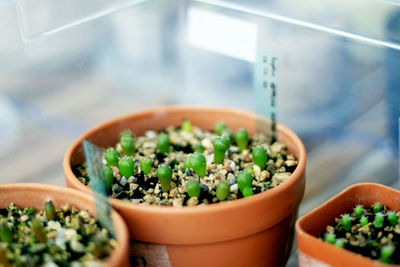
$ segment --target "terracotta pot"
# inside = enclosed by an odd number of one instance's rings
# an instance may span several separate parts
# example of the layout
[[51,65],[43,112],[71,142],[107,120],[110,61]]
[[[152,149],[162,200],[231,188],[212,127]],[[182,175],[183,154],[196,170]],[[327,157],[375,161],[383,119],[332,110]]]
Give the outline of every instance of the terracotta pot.
[[[56,208],[68,203],[82,210],[86,210],[95,215],[95,209],[93,200],[91,196],[75,190],[57,186],[44,184],[22,183],[16,184],[4,184],[0,185],[0,208],[7,208],[11,202],[21,208],[32,207],[38,210],[43,210],[44,204],[47,200],[52,200]],[[118,213],[114,212],[112,216],[115,228],[118,245],[105,263],[106,266],[129,266],[129,259],[128,255],[129,243],[129,238],[126,224]]]
[[[129,227],[132,239],[136,240],[132,252],[145,258],[149,266],[283,266],[287,260],[291,248],[298,208],[304,192],[305,182],[304,177],[306,162],[306,152],[303,144],[296,134],[281,124],[277,125],[279,140],[284,142],[299,160],[299,164],[290,178],[277,187],[250,197],[206,206],[184,207],[179,208],[173,207],[142,205],[112,198],[112,205],[125,219]],[[152,109],[117,118],[88,131],[69,148],[64,159],[64,168],[67,186],[86,192],[92,191],[80,182],[73,173],[71,167],[84,161],[82,146],[82,140],[86,139],[101,147],[111,146],[119,140],[121,130],[130,129],[137,135],[142,135],[147,130],[159,130],[171,125],[180,126],[183,119],[188,119],[195,125],[205,129],[212,130],[216,121],[225,121],[230,129],[246,128],[253,135],[258,125],[255,113],[233,109],[221,108],[172,106]]]
[[296,223],[296,229],[298,245],[298,252],[299,266],[306,267],[310,266],[327,267],[331,266],[340,267],[356,266],[371,267],[379,267],[400,266],[394,265],[383,264],[379,262],[347,250],[338,248],[321,240],[316,237],[317,234],[325,231],[326,226],[330,224],[334,219],[342,214],[347,213],[353,209],[355,205],[360,204],[369,207],[378,202],[386,206],[392,210],[400,211],[400,192],[391,188],[379,184],[369,183],[364,183],[351,186],[342,192],[315,209],[300,218]]

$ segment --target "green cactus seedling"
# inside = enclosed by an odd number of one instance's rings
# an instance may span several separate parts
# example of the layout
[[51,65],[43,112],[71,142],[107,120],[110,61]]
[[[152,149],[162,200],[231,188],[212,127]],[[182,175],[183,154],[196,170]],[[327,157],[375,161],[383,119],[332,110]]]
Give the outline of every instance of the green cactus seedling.
[[127,178],[131,177],[134,173],[134,162],[132,158],[128,157],[121,157],[119,160],[119,166],[120,174],[125,177]]
[[143,157],[142,159],[141,157],[140,164],[141,171],[145,174],[149,174],[151,171],[152,166],[153,162],[152,159],[151,159],[147,157]]
[[265,148],[263,146],[259,145],[259,146],[254,147],[252,153],[254,164],[255,164],[260,167],[261,170],[264,170],[268,159],[267,152]]
[[396,226],[398,223],[398,217],[396,213],[397,212],[391,211],[390,210],[387,214],[388,221],[389,221],[392,226]]
[[364,210],[362,205],[357,205],[354,209],[354,213],[356,217],[360,219],[363,216]]
[[45,214],[48,220],[52,220],[54,219],[56,214],[56,210],[54,205],[52,201],[50,200],[46,202],[45,203],[45,208],[44,206]]
[[221,135],[223,130],[226,128],[227,128],[227,126],[225,122],[219,121],[221,122],[217,122],[215,125],[215,132],[217,135]]
[[241,151],[246,150],[248,146],[249,137],[248,136],[248,132],[244,129],[240,129],[236,131],[235,137],[236,143],[240,150]]
[[186,182],[186,187],[189,197],[199,197],[200,195],[201,189],[198,181],[194,180],[190,180]]
[[160,133],[157,137],[157,146],[158,150],[162,153],[169,153],[170,149],[170,139],[168,134],[164,133]]
[[367,217],[363,215],[360,219],[360,223],[361,227],[362,227],[368,224],[369,222]]
[[392,256],[395,250],[395,248],[394,247],[390,245],[386,245],[381,247],[380,256],[380,261],[384,263],[390,263],[391,261]]
[[192,132],[192,126],[190,121],[186,119],[182,121],[182,124],[181,129],[184,131],[188,133]]
[[135,140],[133,135],[132,132],[128,131],[123,131],[125,132],[121,133],[120,144],[123,151],[125,155],[130,156],[136,155],[135,154],[136,151],[135,146]]
[[5,243],[10,244],[13,242],[13,237],[12,232],[10,228],[7,223],[7,222],[4,221],[0,223],[0,240]]
[[333,233],[327,233],[325,236],[325,240],[327,243],[334,244],[336,240],[336,235]]
[[167,192],[170,190],[171,186],[172,170],[170,166],[166,165],[162,165],[158,167],[157,172],[157,176],[160,182],[161,186],[163,192]]
[[230,191],[230,185],[228,181],[224,180],[221,180],[217,186],[216,191],[216,196],[219,201],[222,201],[226,199]]
[[375,218],[374,219],[373,224],[375,227],[376,228],[381,228],[383,225],[384,219],[384,215],[380,212],[379,212],[375,214]]
[[350,215],[346,214],[344,215],[343,215],[341,220],[342,224],[343,227],[345,231],[350,231],[351,227],[351,223],[352,219]]
[[380,212],[381,211],[381,207],[380,203],[375,203],[373,206],[373,212],[376,213]]
[[118,162],[120,157],[120,153],[117,150],[113,149],[107,149],[105,153],[105,158],[107,162],[108,165],[113,166],[118,166]]
[[225,155],[226,150],[229,148],[229,140],[225,137],[218,137],[214,140],[213,144],[214,148],[214,162],[215,164],[219,164],[223,163]]

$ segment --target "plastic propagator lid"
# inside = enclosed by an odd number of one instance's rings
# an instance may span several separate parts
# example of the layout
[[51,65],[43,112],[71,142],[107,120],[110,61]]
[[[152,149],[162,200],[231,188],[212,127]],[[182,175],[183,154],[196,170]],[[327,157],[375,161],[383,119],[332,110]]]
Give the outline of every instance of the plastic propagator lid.
[[24,41],[28,42],[33,40],[92,20],[141,3],[149,1],[147,0],[84,0],[86,1],[78,0],[0,0],[0,5],[15,5],[17,14],[18,21],[22,37]]

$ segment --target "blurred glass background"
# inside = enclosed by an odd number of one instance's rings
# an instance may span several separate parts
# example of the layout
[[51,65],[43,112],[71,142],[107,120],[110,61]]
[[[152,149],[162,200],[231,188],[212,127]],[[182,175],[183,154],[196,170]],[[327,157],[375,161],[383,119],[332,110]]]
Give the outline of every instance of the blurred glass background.
[[[315,207],[349,185],[358,182],[377,182],[398,188],[398,119],[400,115],[400,7],[398,1],[358,0],[253,1],[121,0],[116,1],[26,0],[0,0],[0,156],[1,182],[40,182],[64,185],[62,158],[69,145],[87,129],[116,116],[155,106],[171,104],[199,104],[236,107],[255,111],[253,89],[256,52],[261,51],[279,56],[278,83],[278,120],[293,129],[304,141],[308,154],[306,192],[300,209],[301,214]],[[287,266],[296,266],[296,257],[292,257]]]

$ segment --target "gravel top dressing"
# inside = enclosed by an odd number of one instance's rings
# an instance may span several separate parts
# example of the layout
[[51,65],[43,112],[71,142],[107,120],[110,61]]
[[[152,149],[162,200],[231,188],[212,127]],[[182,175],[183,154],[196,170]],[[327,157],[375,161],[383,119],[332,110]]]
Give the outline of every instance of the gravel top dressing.
[[[285,144],[278,142],[271,143],[271,138],[264,133],[257,133],[251,138],[246,130],[240,129],[234,133],[222,122],[216,123],[214,131],[207,131],[192,125],[189,120],[183,120],[181,127],[169,127],[162,131],[147,131],[144,136],[135,137],[129,130],[122,132],[120,141],[112,147],[105,148],[104,172],[109,194],[113,197],[138,203],[169,206],[186,206],[201,205],[225,201],[229,201],[259,193],[277,186],[290,177],[298,163],[293,154],[289,152]],[[80,181],[86,185],[90,185],[86,165],[79,165],[74,167],[74,172]]]
[[320,233],[318,237],[334,245],[379,261],[383,263],[400,264],[400,224],[399,222],[400,212],[391,211],[385,206],[375,203],[372,207],[367,209],[360,205],[356,206],[351,213],[342,215],[340,218],[336,218],[326,229],[325,233]]
[[116,244],[115,240],[109,238],[109,235],[106,229],[102,229],[88,212],[79,210],[68,205],[64,205],[60,209],[56,209],[51,201],[45,204],[44,211],[37,211],[33,208],[27,208],[21,209],[12,203],[6,208],[0,209],[0,266],[43,266],[47,267],[64,266],[72,266],[76,267],[85,266],[102,266],[102,261],[109,256]]

